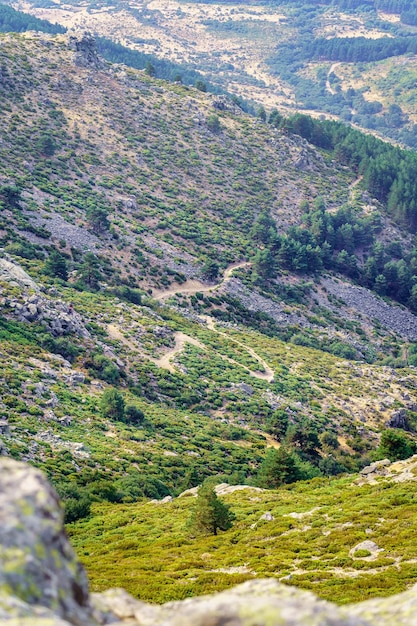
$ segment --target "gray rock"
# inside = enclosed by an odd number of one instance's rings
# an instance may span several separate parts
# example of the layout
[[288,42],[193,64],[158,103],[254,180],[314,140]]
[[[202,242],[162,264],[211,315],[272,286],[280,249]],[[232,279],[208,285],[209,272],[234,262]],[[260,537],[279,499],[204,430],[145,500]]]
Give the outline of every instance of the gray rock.
[[339,281],[333,278],[325,277],[320,281],[329,293],[348,303],[348,307],[342,306],[338,313],[348,316],[350,310],[367,317],[371,320],[377,319],[385,328],[398,334],[402,337],[411,341],[417,341],[417,317],[404,307],[389,304],[374,294],[368,289],[345,282]]
[[67,375],[64,375],[63,378],[64,382],[67,382],[69,385],[74,386],[81,384],[85,382],[85,376],[82,372],[76,371],[74,371]]
[[72,417],[68,416],[65,416],[58,419],[59,424],[66,427],[71,426],[72,421]]
[[100,69],[104,68],[105,64],[98,54],[96,46],[96,41],[92,34],[86,31],[84,32],[70,35],[68,39],[68,46],[76,52],[75,59],[75,64],[81,67]]
[[407,413],[405,409],[402,408],[392,413],[390,419],[386,422],[386,426],[390,428],[395,428],[402,429],[407,431],[411,429],[410,428],[407,417]]
[[38,292],[39,289],[37,285],[23,269],[16,263],[12,262],[10,258],[0,258],[0,280],[6,281],[10,284],[14,283],[14,285],[28,288]]
[[228,96],[224,95],[217,95],[212,97],[212,104],[215,109],[219,111],[228,111],[235,115],[242,115],[242,109],[231,100]]
[[363,477],[364,476],[375,473],[382,474],[386,473],[385,472],[385,468],[386,468],[391,465],[391,463],[389,459],[382,459],[384,460],[377,461],[362,469],[360,473]]
[[251,397],[254,393],[254,391],[253,387],[244,382],[234,384],[234,388],[240,391],[246,395]]
[[[349,551],[349,555],[353,558],[358,558],[355,554],[359,551],[365,551],[369,552],[371,556],[376,556],[379,552],[383,552],[384,550],[380,548],[374,541],[369,540],[365,540],[355,546]],[[369,558],[368,556],[364,558]]]
[[[7,458],[1,458],[0,463],[0,589],[10,589],[11,595],[27,604],[40,605],[52,611],[54,615],[78,626],[90,623],[91,613],[87,580],[84,570],[77,560],[64,531],[62,510],[57,495],[45,477],[39,470]],[[0,610],[4,604],[0,601]]]
[[143,618],[139,606],[135,612],[135,618],[144,626],[279,626],[369,626],[369,623],[359,617],[352,618],[346,615],[337,607],[325,601],[317,599],[311,592],[302,591],[282,584],[273,579],[249,581],[229,590],[213,595],[168,603],[159,608],[159,614]]

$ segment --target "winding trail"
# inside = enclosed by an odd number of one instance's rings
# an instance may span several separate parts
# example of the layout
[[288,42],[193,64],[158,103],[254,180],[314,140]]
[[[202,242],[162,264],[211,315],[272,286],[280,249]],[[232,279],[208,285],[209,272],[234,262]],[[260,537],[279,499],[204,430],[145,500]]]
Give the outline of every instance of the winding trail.
[[[222,280],[218,283],[212,286],[208,286],[196,280],[188,280],[179,287],[171,288],[165,291],[161,291],[154,294],[153,298],[159,301],[178,295],[193,295],[197,293],[201,293],[214,292],[231,280],[235,270],[251,267],[252,262],[241,262],[230,265],[225,271]],[[274,381],[274,371],[253,349],[216,328],[214,318],[207,315],[202,316],[210,330],[224,337],[228,340],[238,345],[249,353],[251,357],[259,363],[264,371],[254,371],[244,365],[225,355],[218,353],[221,358],[244,369],[252,376],[270,382]],[[183,333],[175,333],[175,345],[171,350],[158,360],[157,364],[174,372],[174,368],[171,362],[183,349],[187,342],[202,348],[208,349],[196,340],[189,337]]]
[[163,355],[157,359],[153,359],[153,361],[157,366],[168,370],[173,373],[175,373],[176,369],[172,362],[175,357],[182,352],[187,342],[203,350],[207,350],[206,346],[196,339],[189,336],[184,333],[179,331],[175,333],[174,337],[175,341],[175,345],[167,352]]
[[[207,352],[208,347],[200,341],[180,331],[174,334],[175,345],[161,356],[157,358],[145,354],[131,341],[125,337],[119,327],[114,324],[107,324],[107,330],[110,337],[119,341],[128,347],[154,363],[159,367],[166,369],[174,374],[178,370],[172,361],[184,350],[187,343],[195,346]],[[228,362],[245,370],[253,377],[270,382],[274,382],[274,371],[263,358],[258,355],[255,350],[224,332],[217,329],[215,319],[208,315],[200,316],[205,322],[208,329],[242,348],[255,360],[259,363],[262,369],[255,371],[228,356],[217,352],[218,356]],[[199,292],[214,292],[232,279],[234,270],[252,267],[252,262],[239,262],[228,267],[225,271],[222,280],[213,286],[208,286],[197,280],[188,280],[179,287],[172,287],[167,290],[154,293],[152,297],[159,302],[176,295],[193,295]]]
[[332,95],[336,95],[336,90],[331,86],[330,79],[331,74],[333,74],[336,68],[340,65],[341,65],[341,62],[337,62],[332,64],[328,72],[326,82],[326,90]]
[[269,382],[273,382],[274,378],[274,371],[253,349],[236,339],[231,337],[226,333],[217,329],[215,326],[215,320],[211,316],[205,315],[201,316],[206,322],[208,328],[214,332],[224,337],[228,340],[243,348],[249,353],[251,357],[258,361],[265,371],[253,371],[246,367],[240,364],[238,364],[248,370],[251,375],[260,379],[266,380]]
[[162,291],[157,291],[152,294],[152,298],[159,301],[178,295],[194,295],[197,293],[202,293],[213,292],[219,289],[223,285],[230,281],[235,270],[246,268],[253,266],[251,262],[240,262],[230,266],[225,270],[223,278],[220,282],[212,286],[208,286],[196,279],[190,279],[186,281],[179,287],[171,287],[170,289]]

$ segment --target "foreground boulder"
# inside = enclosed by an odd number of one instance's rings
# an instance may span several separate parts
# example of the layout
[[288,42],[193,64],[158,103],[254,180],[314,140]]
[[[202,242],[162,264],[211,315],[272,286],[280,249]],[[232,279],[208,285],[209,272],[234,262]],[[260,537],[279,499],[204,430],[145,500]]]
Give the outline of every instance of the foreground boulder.
[[9,626],[93,626],[109,624],[124,626],[417,626],[417,586],[397,596],[371,600],[355,605],[340,607],[319,599],[312,593],[281,584],[275,579],[253,580],[217,594],[154,606],[138,601],[121,589],[114,589],[89,597],[87,580],[83,569],[77,560],[65,534],[61,507],[56,493],[39,470],[7,458],[0,458],[0,623]]
[[8,458],[2,458],[0,464],[0,622],[8,618],[29,617],[43,619],[56,616],[77,625],[89,623],[91,616],[87,578],[68,541],[63,526],[63,514],[57,495],[41,471]]

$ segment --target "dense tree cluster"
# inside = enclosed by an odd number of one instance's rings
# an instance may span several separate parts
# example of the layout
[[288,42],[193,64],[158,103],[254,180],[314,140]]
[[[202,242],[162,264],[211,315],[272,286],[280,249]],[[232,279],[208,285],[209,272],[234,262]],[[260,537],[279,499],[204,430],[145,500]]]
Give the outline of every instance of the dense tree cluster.
[[0,32],[24,32],[28,30],[40,31],[53,34],[66,32],[67,29],[57,24],[53,24],[45,20],[39,19],[33,16],[15,10],[11,7],[0,3]]
[[[295,272],[312,274],[324,269],[338,271],[382,295],[387,295],[417,311],[417,248],[413,248],[410,252],[405,253],[400,242],[392,242],[386,247],[376,240],[375,235],[380,229],[380,220],[378,215],[363,216],[356,214],[350,206],[343,206],[334,213],[327,212],[324,205],[319,199],[314,209],[304,212],[302,225],[290,227],[286,233],[282,235],[277,233],[268,214],[262,213],[257,219],[252,230],[255,239],[264,246],[256,254],[254,261],[254,270],[261,279],[272,279],[281,268]],[[363,260],[359,263],[359,251]]]
[[408,53],[415,54],[417,50],[417,39],[414,37],[383,37],[376,39],[361,37],[350,38],[346,37],[336,37],[328,39],[324,38],[316,39],[312,42],[308,42],[305,47],[304,52],[306,58],[347,62],[371,62],[378,61],[383,59]]
[[411,232],[417,232],[417,153],[400,149],[378,139],[371,135],[366,135],[339,122],[321,121],[300,114],[284,119],[275,114],[271,122],[286,132],[292,132],[300,135],[315,145],[332,153],[332,157],[341,164],[349,167],[357,174],[363,176],[364,182],[369,192],[381,202],[387,205],[390,215],[396,220],[409,228]]

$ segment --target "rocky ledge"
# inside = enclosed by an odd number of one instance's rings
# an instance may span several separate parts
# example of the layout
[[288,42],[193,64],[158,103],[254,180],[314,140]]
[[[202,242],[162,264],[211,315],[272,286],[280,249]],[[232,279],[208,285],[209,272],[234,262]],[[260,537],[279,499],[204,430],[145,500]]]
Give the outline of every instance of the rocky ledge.
[[4,297],[2,287],[0,283],[0,307],[2,313],[21,322],[29,322],[42,324],[52,335],[57,336],[73,334],[86,338],[91,337],[84,324],[82,317],[74,311],[72,306],[52,296],[57,292],[53,289],[49,297],[41,293],[41,289],[25,271],[22,267],[15,262],[6,254],[4,258],[0,258],[0,282],[15,288],[15,295]]
[[367,601],[359,604],[340,607],[319,599],[313,594],[280,583],[274,579],[254,580],[217,594],[154,606],[138,601],[121,589],[113,589],[100,594],[89,594],[87,578],[68,541],[64,531],[62,510],[56,493],[40,471],[32,467],[3,457],[0,461],[0,623],[9,626],[94,626],[109,624],[124,626],[409,626],[417,625],[417,586],[397,596]]

